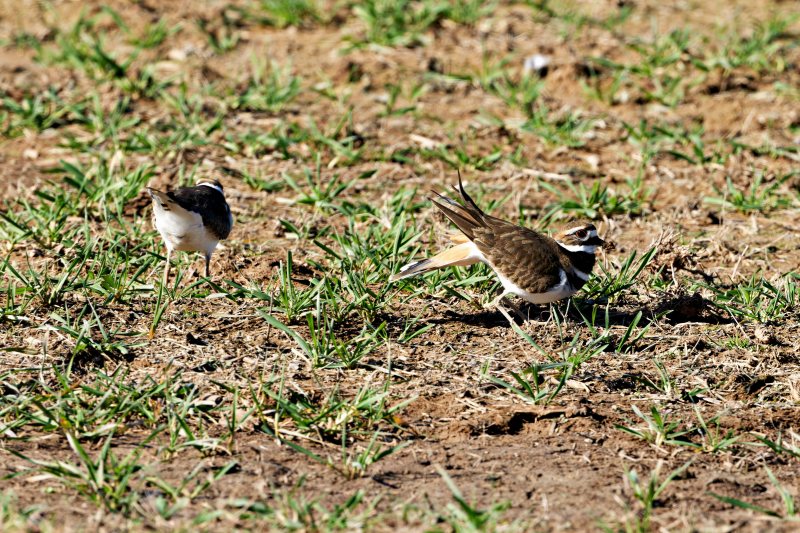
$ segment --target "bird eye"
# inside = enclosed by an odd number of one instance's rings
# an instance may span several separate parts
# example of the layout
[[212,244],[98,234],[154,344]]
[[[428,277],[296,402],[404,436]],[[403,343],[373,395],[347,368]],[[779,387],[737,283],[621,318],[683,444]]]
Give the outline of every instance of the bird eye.
[[587,235],[587,234],[586,230],[581,229],[581,230],[576,231],[575,234],[579,239],[585,239]]

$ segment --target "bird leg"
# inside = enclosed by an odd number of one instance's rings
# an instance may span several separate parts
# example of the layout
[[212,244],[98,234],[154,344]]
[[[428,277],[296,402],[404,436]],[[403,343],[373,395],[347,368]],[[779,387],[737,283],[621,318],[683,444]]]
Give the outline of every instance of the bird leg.
[[[542,328],[546,328],[550,321],[554,319],[556,313],[559,313],[558,309],[557,305],[555,305],[552,302],[549,307],[550,307],[550,315]],[[565,325],[567,324],[569,308],[572,300],[569,298],[565,313],[560,313],[562,316],[562,320]]]
[[528,320],[528,318],[521,310],[521,309],[512,302],[506,297],[504,296],[500,301],[505,305],[511,308],[522,320],[524,322]]
[[[550,315],[544,325],[542,329],[546,328],[550,321],[554,319],[554,314],[559,312],[557,306],[552,303],[550,305]],[[569,311],[569,307],[571,303],[571,297],[568,301],[568,303],[565,314],[562,314],[562,320],[566,326],[567,320],[567,316]]]
[[[502,313],[512,326],[515,325],[513,318],[509,315],[507,310],[501,305],[501,301],[504,301],[510,304],[510,302],[505,297],[506,293],[503,292],[489,305],[492,306]],[[511,307],[514,308],[517,313],[524,317],[519,310],[515,305],[511,304]]]
[[553,314],[555,311],[552,302],[549,306],[550,311],[549,315],[547,319],[542,327],[542,329],[546,329],[549,323],[552,319],[553,318]]
[[205,254],[205,277],[208,278],[210,277],[210,264],[211,254]]
[[570,308],[571,303],[573,298],[569,298],[565,312],[563,315],[563,318],[565,325],[568,323],[568,315]]
[[170,260],[171,251],[169,247],[167,247],[166,259],[165,263],[164,272],[163,284],[166,289],[168,281],[169,280]]

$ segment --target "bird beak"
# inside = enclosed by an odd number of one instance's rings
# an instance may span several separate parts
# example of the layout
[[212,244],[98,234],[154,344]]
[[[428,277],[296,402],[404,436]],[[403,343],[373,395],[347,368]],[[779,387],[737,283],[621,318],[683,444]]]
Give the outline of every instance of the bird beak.
[[611,250],[615,249],[615,245],[613,243],[606,241],[602,239],[598,236],[594,236],[589,240],[585,243],[592,245],[598,246],[605,250]]

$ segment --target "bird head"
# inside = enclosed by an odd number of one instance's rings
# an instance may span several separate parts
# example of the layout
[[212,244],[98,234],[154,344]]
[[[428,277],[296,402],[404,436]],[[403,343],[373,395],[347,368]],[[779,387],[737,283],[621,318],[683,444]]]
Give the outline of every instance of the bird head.
[[607,242],[599,237],[596,227],[591,223],[583,221],[574,221],[566,224],[553,237],[562,247],[571,252],[576,252],[595,253],[598,247],[608,250],[615,248],[613,243]]

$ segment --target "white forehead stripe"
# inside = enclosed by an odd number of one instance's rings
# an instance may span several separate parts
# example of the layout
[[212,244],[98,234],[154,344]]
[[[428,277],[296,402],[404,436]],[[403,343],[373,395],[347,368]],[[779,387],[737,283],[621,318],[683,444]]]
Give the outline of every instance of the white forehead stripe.
[[595,253],[598,245],[590,245],[586,244],[578,245],[566,245],[560,241],[556,241],[559,246],[568,251],[573,252]]
[[198,185],[205,186],[212,188],[218,191],[224,195],[224,193],[222,189],[218,186],[212,183],[204,182],[203,183],[199,183]]

